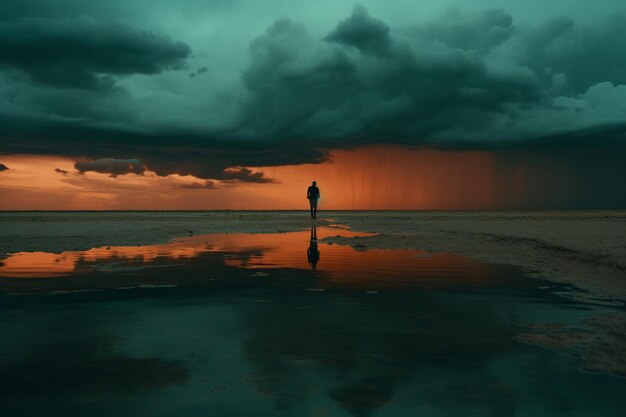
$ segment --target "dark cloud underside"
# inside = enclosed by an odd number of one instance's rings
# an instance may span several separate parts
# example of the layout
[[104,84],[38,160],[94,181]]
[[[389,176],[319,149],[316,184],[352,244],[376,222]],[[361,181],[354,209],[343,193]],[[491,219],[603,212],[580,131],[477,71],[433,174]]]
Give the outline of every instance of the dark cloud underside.
[[79,161],[75,163],[75,168],[81,173],[92,171],[102,173],[107,173],[113,176],[128,174],[132,173],[135,174],[142,174],[145,170],[143,164],[138,159],[121,159],[105,158],[89,161]]
[[187,184],[182,184],[178,186],[179,188],[188,189],[213,189],[217,188],[215,182],[207,180],[208,181],[200,182],[194,182]]
[[112,76],[138,73],[143,74],[154,74],[168,68],[176,68],[184,65],[184,60],[190,53],[190,48],[182,42],[176,42],[167,37],[149,32],[137,30],[121,24],[102,24],[88,17],[83,16],[76,18],[22,19],[8,23],[0,23],[0,67],[20,71],[28,75],[33,81],[57,87],[68,87],[88,89],[109,89],[113,84]]

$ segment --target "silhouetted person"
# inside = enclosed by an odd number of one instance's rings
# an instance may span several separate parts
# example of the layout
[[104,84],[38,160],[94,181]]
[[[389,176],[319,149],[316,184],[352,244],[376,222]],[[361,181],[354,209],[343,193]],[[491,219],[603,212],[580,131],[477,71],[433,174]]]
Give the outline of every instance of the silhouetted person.
[[314,225],[311,229],[310,244],[307,253],[308,262],[311,264],[312,270],[316,270],[316,266],[320,258],[320,254],[318,248],[317,241],[316,228]]
[[310,204],[310,208],[311,218],[316,219],[317,206],[318,200],[320,196],[320,192],[318,187],[316,185],[316,181],[313,181],[311,186],[308,187],[307,194],[307,199],[309,199]]

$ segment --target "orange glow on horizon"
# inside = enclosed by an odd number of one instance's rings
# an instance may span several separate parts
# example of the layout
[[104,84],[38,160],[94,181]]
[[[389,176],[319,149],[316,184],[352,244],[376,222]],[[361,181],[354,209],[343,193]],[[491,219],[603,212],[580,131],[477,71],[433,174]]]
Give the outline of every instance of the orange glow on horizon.
[[20,155],[4,155],[0,161],[10,168],[0,173],[0,210],[198,210],[231,209],[235,210],[308,209],[306,189],[314,179],[321,189],[320,210],[423,210],[520,208],[530,201],[542,201],[541,181],[551,181],[560,189],[571,188],[564,170],[552,167],[545,161],[535,161],[531,164],[501,162],[502,155],[492,152],[466,151],[443,151],[385,146],[374,146],[351,150],[331,150],[329,161],[319,164],[267,167],[249,167],[255,171],[261,171],[276,183],[217,183],[215,190],[189,187],[204,180],[190,176],[170,175],[163,178],[148,170],[143,175],[129,174],[112,177],[107,174],[88,172],[81,174],[74,169],[74,160],[63,157]]
[[331,152],[331,162],[316,165],[312,164],[278,167],[259,167],[267,175],[283,181],[281,194],[287,196],[304,195],[312,180],[316,180],[321,190],[320,209],[373,210],[436,209],[473,209],[492,208],[495,202],[494,182],[495,178],[493,155],[487,152],[446,152],[427,149],[406,149],[394,147],[377,146],[350,151],[340,150]]

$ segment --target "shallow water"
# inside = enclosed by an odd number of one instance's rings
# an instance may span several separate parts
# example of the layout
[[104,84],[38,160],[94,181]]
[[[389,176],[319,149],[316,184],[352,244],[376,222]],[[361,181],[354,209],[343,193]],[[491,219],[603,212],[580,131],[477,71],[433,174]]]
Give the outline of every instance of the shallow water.
[[310,231],[276,234],[221,234],[185,237],[163,245],[97,248],[56,254],[43,252],[10,254],[0,264],[2,291],[0,298],[0,405],[4,416],[32,415],[259,416],[404,416],[408,415],[521,416],[622,416],[626,379],[608,374],[584,372],[582,358],[516,341],[529,324],[554,323],[577,326],[592,312],[611,309],[573,302],[555,295],[564,288],[526,277],[517,268],[486,264],[453,254],[432,254],[411,250],[361,250],[323,243],[324,236],[363,236],[337,227]]

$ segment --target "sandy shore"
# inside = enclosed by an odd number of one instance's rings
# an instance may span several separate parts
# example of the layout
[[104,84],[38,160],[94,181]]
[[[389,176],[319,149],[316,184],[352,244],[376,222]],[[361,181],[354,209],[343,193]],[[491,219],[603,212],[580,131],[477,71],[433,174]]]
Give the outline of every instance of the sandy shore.
[[[589,297],[625,301],[626,297],[626,211],[500,212],[337,212],[322,212],[317,225],[339,224],[347,226],[356,231],[375,232],[378,236],[363,238],[328,238],[331,242],[357,246],[361,249],[374,248],[408,248],[439,252],[452,252],[491,262],[521,266],[534,275],[561,282],[570,283],[589,292]],[[256,212],[221,211],[211,212],[0,212],[0,254],[27,251],[59,252],[67,250],[80,250],[109,245],[140,245],[164,243],[176,237],[207,233],[232,233],[236,232],[265,233],[293,231],[308,229],[313,223],[304,212]]]
[[453,252],[494,263],[518,265],[535,276],[572,284],[591,293],[589,297],[606,298],[622,301],[626,300],[626,212],[573,212],[560,212],[503,213],[499,212],[386,213],[380,217],[363,215],[337,214],[337,220],[359,231],[377,231],[380,235],[364,239],[355,238],[349,242],[344,239],[337,239],[337,243],[361,244],[367,247],[396,248],[413,248],[436,252]]

